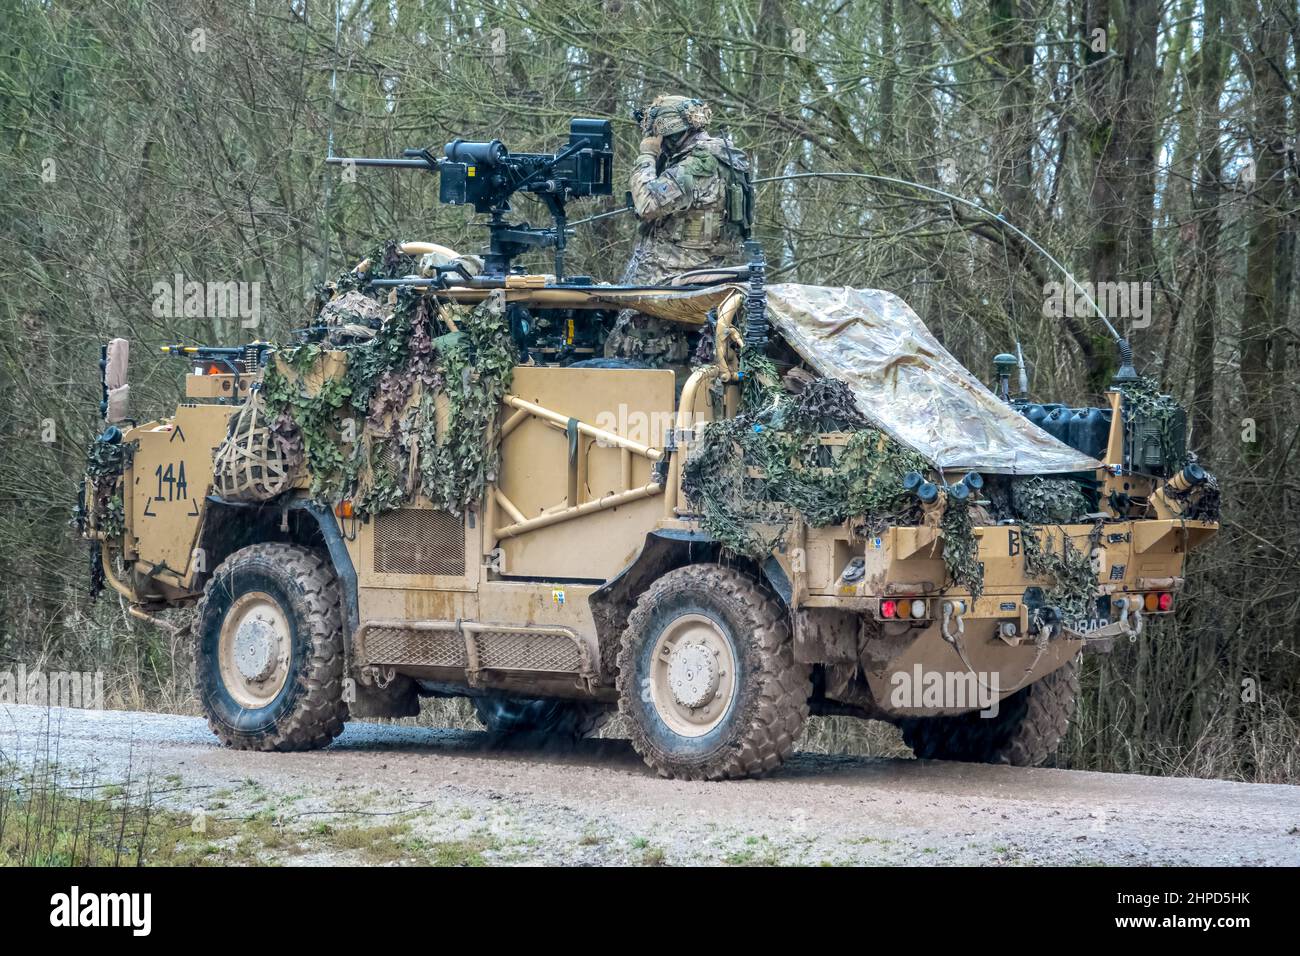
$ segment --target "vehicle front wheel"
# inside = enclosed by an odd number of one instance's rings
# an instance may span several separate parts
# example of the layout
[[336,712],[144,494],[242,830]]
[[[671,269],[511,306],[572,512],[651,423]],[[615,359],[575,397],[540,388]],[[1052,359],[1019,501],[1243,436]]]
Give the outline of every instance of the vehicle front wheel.
[[194,626],[197,642],[195,657],[196,687],[210,728],[225,745],[238,749],[270,751],[308,750],[326,745],[341,732],[349,711],[341,693],[344,667],[343,634],[337,580],[331,568],[315,553],[299,546],[276,543],[255,545],[237,551],[216,568],[198,605]]
[[632,743],[648,764],[664,776],[685,779],[724,779],[759,775],[777,768],[790,754],[806,720],[811,689],[810,667],[795,662],[785,608],[756,581],[736,570],[716,565],[691,565],[664,574],[639,598],[622,636],[618,661],[619,709],[630,718]]

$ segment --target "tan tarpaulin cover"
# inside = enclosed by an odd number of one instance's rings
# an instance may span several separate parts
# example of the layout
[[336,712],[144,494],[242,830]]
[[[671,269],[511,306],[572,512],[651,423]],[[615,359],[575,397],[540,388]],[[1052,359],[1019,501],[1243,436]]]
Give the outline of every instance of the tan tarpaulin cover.
[[890,292],[777,283],[766,288],[772,325],[810,365],[823,375],[844,380],[856,394],[861,411],[893,437],[943,467],[1009,474],[1045,474],[1098,469],[1102,464],[1060,442],[997,398],[942,346],[907,304]]

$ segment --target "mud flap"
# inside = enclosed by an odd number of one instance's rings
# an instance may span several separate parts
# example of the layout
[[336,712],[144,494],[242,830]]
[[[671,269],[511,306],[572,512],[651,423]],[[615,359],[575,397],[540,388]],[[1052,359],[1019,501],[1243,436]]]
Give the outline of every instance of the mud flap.
[[397,675],[392,683],[382,688],[352,677],[348,678],[351,682],[350,688],[345,685],[345,692],[350,689],[349,711],[352,717],[367,719],[412,717],[419,714],[420,706],[416,682],[405,675]]

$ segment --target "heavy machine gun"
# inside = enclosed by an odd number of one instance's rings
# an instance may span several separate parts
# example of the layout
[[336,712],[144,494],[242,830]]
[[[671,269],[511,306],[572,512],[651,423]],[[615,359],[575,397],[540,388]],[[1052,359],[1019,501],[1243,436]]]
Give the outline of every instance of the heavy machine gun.
[[[563,280],[565,248],[568,228],[566,205],[571,199],[612,194],[613,154],[612,126],[609,120],[575,118],[570,121],[569,143],[554,154],[511,153],[501,141],[471,142],[459,139],[445,145],[443,158],[435,157],[428,148],[407,148],[402,159],[342,157],[328,157],[326,163],[345,166],[370,166],[417,169],[440,174],[439,200],[445,204],[471,205],[478,212],[488,214],[489,241],[484,276],[501,277],[512,271],[512,260],[532,248],[554,248],[556,281]],[[554,222],[550,228],[510,222],[506,218],[512,211],[510,198],[519,191],[533,194],[545,204]]]

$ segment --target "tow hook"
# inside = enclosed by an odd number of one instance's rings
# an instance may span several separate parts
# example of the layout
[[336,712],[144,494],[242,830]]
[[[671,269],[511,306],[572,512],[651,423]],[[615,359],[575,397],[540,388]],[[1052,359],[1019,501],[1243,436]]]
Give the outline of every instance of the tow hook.
[[[1127,632],[1131,643],[1135,642],[1142,632],[1144,624],[1142,609],[1142,599],[1138,597],[1122,597],[1114,599],[1114,603],[1120,612],[1119,623],[1123,632]],[[1130,613],[1132,618],[1130,623]]]
[[1044,605],[1036,610],[1033,615],[1032,622],[1037,627],[1031,627],[1031,633],[1035,634],[1037,638],[1036,643],[1045,644],[1061,634],[1063,628],[1061,611],[1055,605]]
[[[954,601],[946,600],[942,605],[941,633],[945,640],[954,645],[964,633],[964,616],[967,612],[966,602],[959,600]],[[955,633],[950,629],[954,620],[956,629]]]

